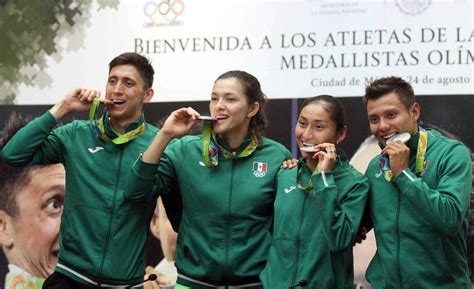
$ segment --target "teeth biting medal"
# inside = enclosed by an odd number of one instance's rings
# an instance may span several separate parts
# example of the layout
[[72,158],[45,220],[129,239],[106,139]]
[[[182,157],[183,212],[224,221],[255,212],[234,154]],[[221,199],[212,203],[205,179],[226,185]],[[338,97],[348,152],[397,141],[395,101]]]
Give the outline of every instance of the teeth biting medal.
[[209,120],[214,121],[218,119],[218,118],[210,116],[198,116],[197,119],[202,120]]
[[99,99],[100,102],[106,104],[120,104],[125,102],[123,100],[113,99]]
[[393,136],[389,138],[386,142],[387,145],[393,142],[401,140],[399,141],[402,141],[404,143],[408,142],[411,137],[409,133],[403,132],[405,133],[400,133]]
[[307,144],[303,143],[303,147],[300,147],[300,150],[303,152],[317,152],[321,150],[319,149],[314,145],[312,144]]

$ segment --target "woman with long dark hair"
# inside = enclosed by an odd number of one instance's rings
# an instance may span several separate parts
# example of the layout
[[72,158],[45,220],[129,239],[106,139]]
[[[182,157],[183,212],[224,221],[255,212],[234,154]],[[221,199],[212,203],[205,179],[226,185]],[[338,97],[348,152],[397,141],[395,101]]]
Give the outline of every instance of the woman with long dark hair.
[[128,198],[139,200],[154,188],[160,191],[168,214],[175,228],[179,232],[177,246],[176,265],[178,269],[178,288],[214,288],[220,286],[238,288],[263,288],[258,276],[264,267],[271,241],[270,230],[272,222],[275,195],[276,177],[282,162],[292,156],[283,145],[261,136],[267,122],[264,109],[267,101],[256,78],[245,71],[230,71],[221,75],[214,83],[209,108],[212,120],[206,120],[202,135],[182,137],[170,143],[170,140],[183,136],[199,121],[200,115],[193,108],[184,108],[174,111],[167,120],[151,145],[134,165],[128,186]]

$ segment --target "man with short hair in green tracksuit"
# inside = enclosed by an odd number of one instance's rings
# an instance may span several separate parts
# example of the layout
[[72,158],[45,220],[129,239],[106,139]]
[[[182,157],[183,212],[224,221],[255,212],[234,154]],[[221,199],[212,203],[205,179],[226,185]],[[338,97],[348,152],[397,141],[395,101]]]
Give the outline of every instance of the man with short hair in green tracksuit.
[[[149,101],[153,95],[152,84],[154,71],[146,58],[135,53],[124,53],[111,60],[105,99],[100,100],[107,103],[107,109],[101,118],[97,120],[94,116],[99,100],[99,91],[79,88],[69,93],[49,111],[20,130],[3,149],[2,155],[6,162],[15,166],[39,164],[63,163],[66,171],[66,193],[64,211],[62,215],[60,233],[60,251],[55,272],[46,281],[42,288],[91,288],[134,285],[143,280],[145,265],[145,248],[149,224],[157,197],[156,193],[150,193],[140,199],[128,199],[124,191],[126,176],[139,153],[147,148],[158,129],[146,123],[142,111],[144,103]],[[53,130],[58,121],[71,112],[82,112],[90,110],[90,121],[76,121]]]
[[[370,162],[366,173],[371,185],[368,201],[368,226],[372,225],[375,231],[377,251],[368,268],[366,276],[374,289],[471,289],[467,261],[465,240],[469,219],[469,200],[472,178],[470,156],[468,149],[460,142],[445,137],[435,130],[425,130],[417,124],[420,114],[420,106],[415,101],[413,90],[409,83],[396,76],[377,80],[367,87],[364,100],[366,104],[371,131],[377,138],[382,147],[382,153]],[[398,140],[393,140],[394,135],[408,132],[409,141],[398,136]]]

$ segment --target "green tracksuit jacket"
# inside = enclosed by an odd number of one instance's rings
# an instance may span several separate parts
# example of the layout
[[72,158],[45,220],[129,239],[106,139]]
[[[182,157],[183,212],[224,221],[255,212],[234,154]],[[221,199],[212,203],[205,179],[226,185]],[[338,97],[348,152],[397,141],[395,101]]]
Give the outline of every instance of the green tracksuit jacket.
[[[265,288],[272,289],[286,289],[303,280],[307,281],[306,288],[331,289],[346,289],[353,288],[353,263],[352,246],[363,214],[368,192],[368,180],[350,165],[345,156],[338,156],[334,169],[330,172],[324,172],[312,174],[304,161],[300,160],[298,167],[290,170],[280,170],[277,181],[277,195],[274,207],[273,239],[266,267],[260,276]],[[299,188],[297,179],[306,188],[310,178],[313,185],[312,189],[307,190]]]
[[444,137],[436,130],[428,130],[428,143],[423,170],[420,177],[414,174],[419,133],[415,134],[407,144],[410,149],[410,166],[397,176],[393,182],[387,182],[379,172],[379,162],[377,156],[370,162],[366,174],[370,182],[371,188],[367,204],[375,232],[377,247],[376,255],[372,260],[367,271],[366,276],[374,289],[471,289],[467,263],[465,239],[468,227],[469,213],[469,199],[472,181],[471,164],[469,151],[461,142]]
[[[270,230],[273,214],[273,204],[275,196],[277,174],[283,161],[292,157],[289,151],[277,142],[264,138],[257,148],[251,155],[242,158],[226,159],[220,154],[218,167],[207,168],[202,161],[201,150],[201,136],[187,136],[169,144],[161,159],[157,178],[157,165],[146,164],[139,160],[133,167],[134,174],[129,180],[129,189],[135,197],[148,194],[157,179],[169,216],[176,226],[176,216],[182,205],[182,215],[180,219],[176,263],[179,275],[178,283],[195,288],[207,288],[213,286],[252,284],[249,288],[261,288],[258,276],[265,264],[271,240]],[[248,142],[244,142],[237,152],[245,148]],[[177,186],[181,194],[175,192]]]
[[[145,150],[159,129],[147,124],[143,133],[135,139],[123,145],[116,145],[110,142],[104,142],[93,135],[88,121],[75,121],[50,132],[58,121],[48,112],[34,120],[18,132],[4,148],[2,153],[5,161],[14,166],[40,164],[63,163],[66,171],[66,194],[64,211],[61,219],[59,260],[56,270],[83,284],[103,283],[108,284],[131,284],[143,280],[145,265],[145,245],[148,233],[149,222],[153,213],[156,196],[150,193],[140,199],[127,199],[124,194],[126,177],[140,152]],[[133,129],[143,121],[143,116],[138,122],[130,124],[129,129]],[[109,128],[108,135],[113,134]]]

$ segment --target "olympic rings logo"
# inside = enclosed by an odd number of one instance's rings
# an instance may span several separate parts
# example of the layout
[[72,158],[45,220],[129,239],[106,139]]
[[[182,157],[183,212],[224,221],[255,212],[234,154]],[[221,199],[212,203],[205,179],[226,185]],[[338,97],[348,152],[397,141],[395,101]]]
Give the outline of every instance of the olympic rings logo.
[[254,177],[258,177],[260,178],[265,176],[266,174],[266,172],[263,172],[255,171],[252,173],[256,176]]
[[164,18],[166,21],[171,22],[177,21],[177,19],[184,11],[185,6],[182,0],[163,0],[158,3],[155,1],[151,1],[145,4],[144,9],[144,14],[148,17],[155,22],[162,22]]

